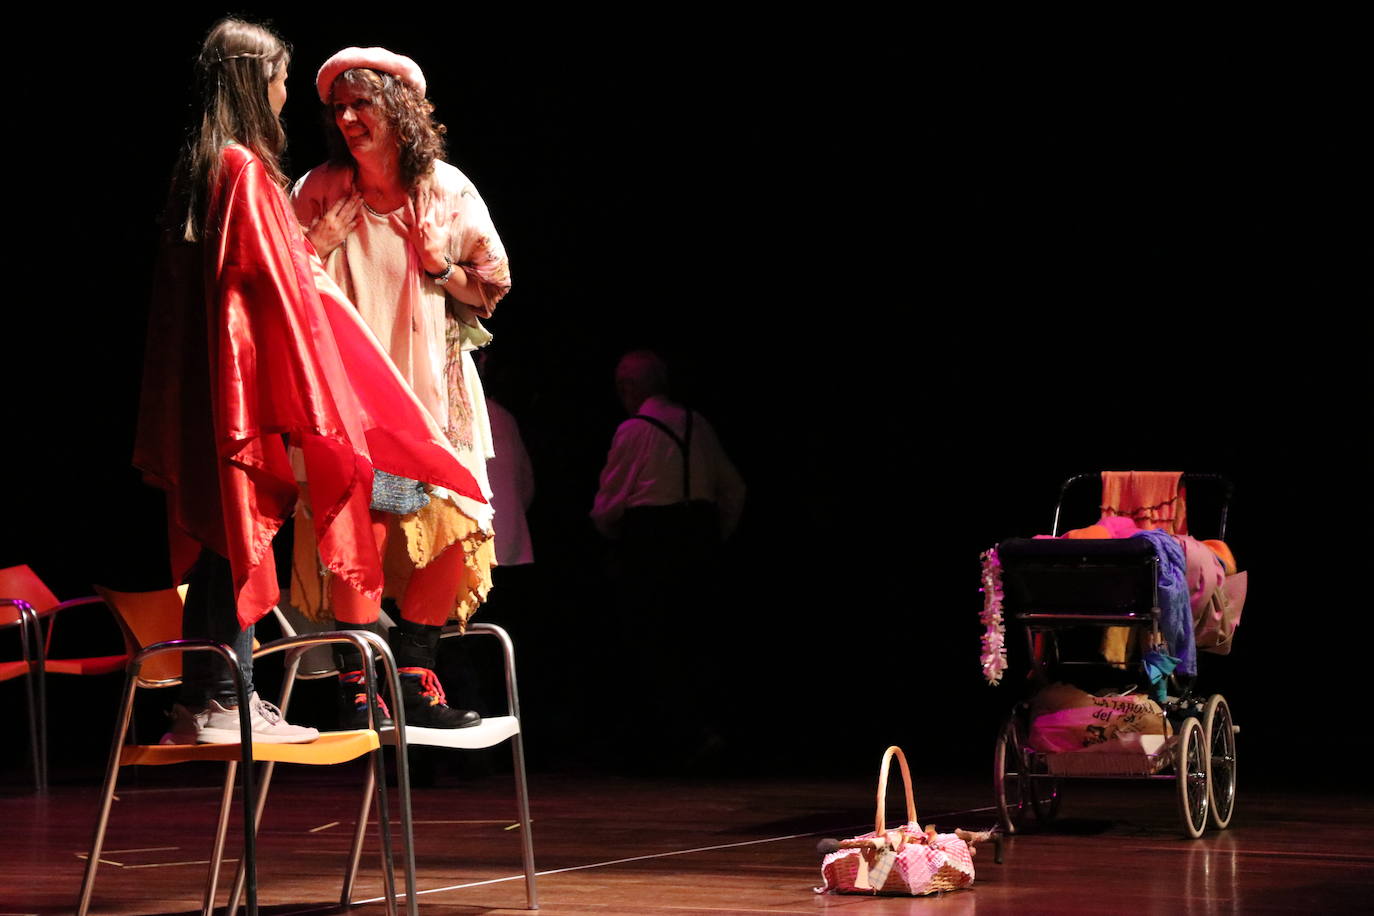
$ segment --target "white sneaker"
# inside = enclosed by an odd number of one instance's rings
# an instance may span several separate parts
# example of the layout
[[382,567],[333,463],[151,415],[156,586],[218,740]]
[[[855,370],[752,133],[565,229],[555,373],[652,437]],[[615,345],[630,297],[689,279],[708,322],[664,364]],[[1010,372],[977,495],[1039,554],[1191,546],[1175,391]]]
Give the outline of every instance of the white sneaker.
[[207,711],[194,712],[182,704],[175,704],[171,711],[172,725],[170,730],[162,736],[159,743],[163,745],[186,744],[197,744],[200,731],[208,715]]
[[[192,711],[178,704],[173,709],[173,727],[162,739],[161,744],[208,743],[238,744],[240,740],[239,712],[237,708],[227,708],[212,699],[204,710]],[[319,731],[313,728],[296,726],[287,723],[276,706],[263,700],[254,692],[250,697],[250,729],[254,743],[308,743],[319,738]]]

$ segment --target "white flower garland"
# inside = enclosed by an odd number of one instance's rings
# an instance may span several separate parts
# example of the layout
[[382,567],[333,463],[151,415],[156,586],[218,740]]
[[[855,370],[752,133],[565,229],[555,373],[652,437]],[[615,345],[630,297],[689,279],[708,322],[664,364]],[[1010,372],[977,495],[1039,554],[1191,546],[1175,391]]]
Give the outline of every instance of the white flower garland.
[[979,617],[985,628],[982,638],[981,664],[984,677],[990,685],[997,685],[1008,666],[1004,625],[1002,615],[1003,591],[1000,562],[995,547],[981,553],[983,606]]

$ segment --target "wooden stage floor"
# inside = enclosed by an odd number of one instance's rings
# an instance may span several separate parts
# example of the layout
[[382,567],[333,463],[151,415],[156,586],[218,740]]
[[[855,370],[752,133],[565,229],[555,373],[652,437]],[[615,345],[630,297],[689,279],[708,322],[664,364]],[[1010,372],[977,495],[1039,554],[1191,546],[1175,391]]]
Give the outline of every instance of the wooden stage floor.
[[[1057,828],[1008,840],[1004,865],[995,865],[990,847],[981,853],[974,887],[931,899],[819,896],[818,838],[858,834],[873,813],[869,778],[842,781],[754,780],[680,781],[532,774],[531,787],[542,914],[808,914],[834,912],[854,916],[920,913],[1228,913],[1370,911],[1374,904],[1374,802],[1366,795],[1247,791],[1243,782],[1234,827],[1190,842],[1178,830],[1170,783],[1072,784]],[[93,912],[108,914],[180,914],[197,910],[216,796],[212,772],[169,769],[125,775],[97,884]],[[519,912],[525,900],[510,778],[499,776],[415,791],[420,911],[428,916]],[[317,773],[282,773],[263,824],[259,878],[261,911],[275,915],[337,913],[338,883],[356,809],[357,770],[340,770],[320,783]],[[97,791],[90,785],[57,786],[42,800],[15,784],[0,790],[0,914],[72,913],[93,823]],[[919,814],[940,827],[987,828],[993,821],[990,790],[979,778],[923,780],[917,772]],[[380,893],[376,856],[366,856],[355,899],[365,902]],[[385,912],[376,900],[353,907],[359,913]]]

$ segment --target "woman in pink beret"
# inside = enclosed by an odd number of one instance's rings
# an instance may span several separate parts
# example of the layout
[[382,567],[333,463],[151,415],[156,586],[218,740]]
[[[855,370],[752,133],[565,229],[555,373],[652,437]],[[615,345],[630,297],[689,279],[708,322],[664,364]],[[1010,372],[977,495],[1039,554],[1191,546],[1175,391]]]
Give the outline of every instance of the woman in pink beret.
[[[317,93],[330,112],[330,160],[301,177],[291,193],[297,216],[331,276],[346,293],[489,499],[485,462],[492,452],[490,428],[472,353],[492,339],[482,324],[511,287],[507,259],[486,207],[471,182],[444,159],[444,127],[434,119],[423,73],[413,60],[380,48],[347,48],[327,60],[317,75]],[[476,713],[448,708],[433,670],[440,628],[451,619],[465,621],[487,595],[493,558],[492,505],[440,487],[429,487],[420,495],[425,504],[374,512],[374,531],[386,557],[386,594],[398,600],[399,618],[389,637],[404,679],[407,723],[432,727],[463,727],[480,721]],[[371,627],[378,619],[379,606],[336,577],[317,596],[343,627]],[[357,684],[356,659],[341,657],[344,702],[361,721],[367,714]]]

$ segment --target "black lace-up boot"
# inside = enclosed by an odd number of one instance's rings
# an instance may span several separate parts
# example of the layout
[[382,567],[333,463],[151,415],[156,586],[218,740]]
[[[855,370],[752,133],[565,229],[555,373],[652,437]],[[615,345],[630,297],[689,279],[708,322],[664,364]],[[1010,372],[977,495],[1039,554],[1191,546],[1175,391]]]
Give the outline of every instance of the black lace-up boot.
[[[340,690],[339,697],[339,728],[347,730],[365,729],[370,727],[367,711],[365,683],[363,679],[362,662],[359,651],[350,644],[334,644],[333,649],[335,664],[339,671]],[[378,707],[375,711],[375,728],[393,728],[394,724],[381,694],[385,680],[379,677],[375,681],[378,693],[377,701]],[[367,630],[378,633],[378,624],[357,624],[338,622],[338,630]]]
[[388,635],[400,677],[406,725],[435,728],[463,728],[480,724],[481,718],[475,711],[454,709],[449,707],[434,668],[441,627],[419,624],[400,619]]

